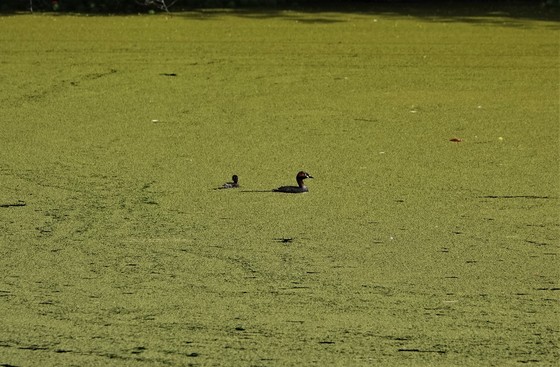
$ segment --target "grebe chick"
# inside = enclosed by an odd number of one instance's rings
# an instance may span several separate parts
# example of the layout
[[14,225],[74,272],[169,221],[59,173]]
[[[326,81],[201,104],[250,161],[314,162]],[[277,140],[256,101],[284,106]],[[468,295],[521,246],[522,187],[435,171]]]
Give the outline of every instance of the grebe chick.
[[233,175],[232,178],[232,182],[228,182],[224,184],[220,187],[218,188],[220,189],[239,188],[238,177],[237,175]]
[[308,188],[305,186],[303,181],[308,178],[313,178],[309,173],[302,171],[300,171],[296,176],[296,180],[298,184],[298,186],[283,186],[273,190],[274,192],[293,193],[301,193],[308,192]]

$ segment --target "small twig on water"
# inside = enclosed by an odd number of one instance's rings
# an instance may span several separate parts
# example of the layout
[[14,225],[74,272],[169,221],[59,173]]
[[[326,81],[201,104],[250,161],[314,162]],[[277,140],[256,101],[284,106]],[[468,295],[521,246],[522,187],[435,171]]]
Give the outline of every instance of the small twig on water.
[[143,0],[141,1],[137,0],[136,2],[141,5],[148,6],[154,6],[166,12],[169,12],[169,7],[171,7],[176,1],[177,0],[172,1],[168,6],[165,0]]

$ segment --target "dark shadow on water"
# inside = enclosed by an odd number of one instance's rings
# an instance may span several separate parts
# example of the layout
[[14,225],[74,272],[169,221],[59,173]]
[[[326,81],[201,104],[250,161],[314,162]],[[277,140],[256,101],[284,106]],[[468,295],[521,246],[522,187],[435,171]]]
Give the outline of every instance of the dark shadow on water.
[[235,188],[230,188],[216,187],[218,188],[213,188],[209,190],[216,191],[238,192],[247,193],[270,193],[275,192],[271,189],[272,190],[254,190]]
[[280,19],[297,22],[303,24],[333,24],[350,21],[345,16],[353,15],[378,17],[382,16],[403,17],[427,21],[454,23],[469,23],[477,25],[490,25],[508,27],[527,27],[525,21],[538,20],[559,22],[559,26],[552,26],[551,28],[560,29],[560,7],[542,7],[537,4],[525,2],[517,3],[480,2],[451,4],[438,2],[430,2],[422,3],[418,1],[413,2],[401,1],[397,2],[372,2],[343,6],[325,6],[273,9],[196,9],[174,15],[190,20],[203,21],[219,20],[223,17],[236,17],[252,19]]
[[[560,22],[560,6],[556,5],[545,6],[543,1],[515,0],[503,1],[453,1],[389,0],[335,1],[303,0],[299,6],[288,5],[275,7],[214,9],[210,8],[185,8],[173,7],[169,16],[180,17],[190,20],[203,21],[218,20],[225,16],[253,19],[281,19],[298,22],[304,24],[334,24],[348,21],[344,15],[407,17],[439,22],[453,22],[515,27],[525,26],[521,21],[542,20]],[[77,12],[73,15],[104,16],[116,14]],[[30,14],[19,8],[19,12],[0,12],[4,16],[9,15]],[[147,8],[143,12],[146,17]],[[130,12],[122,14],[130,16]],[[49,13],[53,14],[65,14],[63,13]],[[560,27],[552,27],[560,30]]]
[[248,193],[271,193],[275,191],[271,190],[239,190],[239,192]]

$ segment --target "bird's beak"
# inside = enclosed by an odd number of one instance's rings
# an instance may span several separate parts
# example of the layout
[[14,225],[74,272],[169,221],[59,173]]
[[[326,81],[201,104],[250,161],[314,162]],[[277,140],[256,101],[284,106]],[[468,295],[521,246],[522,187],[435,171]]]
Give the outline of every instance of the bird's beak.
[[313,176],[309,175],[307,175],[307,178],[313,178]]

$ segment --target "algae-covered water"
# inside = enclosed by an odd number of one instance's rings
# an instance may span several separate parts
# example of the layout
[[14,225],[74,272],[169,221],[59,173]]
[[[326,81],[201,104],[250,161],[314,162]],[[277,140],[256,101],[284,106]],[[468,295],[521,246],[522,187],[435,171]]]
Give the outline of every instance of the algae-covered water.
[[[93,16],[15,15],[0,18],[0,366],[552,366],[559,360],[559,61],[558,22],[494,17],[455,19],[384,14],[213,11],[151,16]],[[310,172],[309,193],[293,196],[268,191],[292,183],[298,170]],[[213,190],[236,173],[240,178],[240,189]]]

